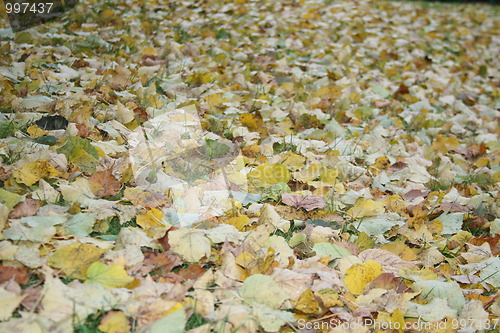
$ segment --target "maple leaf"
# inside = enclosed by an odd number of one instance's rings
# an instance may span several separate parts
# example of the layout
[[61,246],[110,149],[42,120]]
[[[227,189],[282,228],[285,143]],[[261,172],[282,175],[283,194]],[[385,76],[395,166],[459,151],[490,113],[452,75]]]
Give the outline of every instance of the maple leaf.
[[103,171],[98,172],[89,177],[88,180],[90,184],[90,188],[95,195],[100,198],[107,196],[112,196],[116,194],[120,189],[121,185],[117,178],[112,174],[112,169],[110,169]]
[[286,193],[282,193],[282,201],[283,203],[293,207],[302,208],[306,210],[306,211],[310,211],[314,209],[326,207],[326,203],[323,196],[306,196],[294,194]]

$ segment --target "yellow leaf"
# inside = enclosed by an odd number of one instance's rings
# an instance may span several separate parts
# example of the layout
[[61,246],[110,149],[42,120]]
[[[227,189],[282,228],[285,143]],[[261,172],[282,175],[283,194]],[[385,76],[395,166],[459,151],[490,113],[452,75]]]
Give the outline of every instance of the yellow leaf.
[[170,309],[166,311],[165,316],[170,314],[183,308],[184,307],[182,303],[178,302],[177,303],[173,305]]
[[436,152],[446,153],[450,150],[456,149],[460,145],[460,141],[453,137],[445,137],[441,135],[438,135],[436,139],[432,144],[432,149]]
[[434,220],[427,222],[426,221],[426,226],[429,232],[430,232],[433,234],[440,234],[443,230],[443,226],[442,222],[438,219],[434,219]]
[[147,47],[142,50],[142,55],[158,56],[159,53],[158,52],[155,48],[151,47]]
[[427,268],[423,269],[417,269],[403,268],[397,273],[403,278],[411,280],[415,280],[416,278],[424,280],[435,280],[439,277],[434,272]]
[[320,303],[316,300],[312,291],[309,287],[307,290],[302,293],[302,294],[296,302],[295,309],[303,313],[310,315],[320,315],[325,311],[321,307]]
[[87,244],[70,244],[54,252],[54,253],[48,260],[48,265],[52,267],[62,269],[66,276],[73,278],[83,279],[86,277],[85,272],[90,264],[98,259],[107,249],[103,249]]
[[318,164],[312,164],[306,169],[299,171],[301,172],[294,173],[294,179],[298,180],[304,183],[307,183],[314,180],[315,179],[319,178],[320,174],[322,170],[322,166]]
[[261,128],[263,127],[264,123],[262,117],[259,113],[244,113],[240,115],[240,119],[241,123],[251,131],[257,131]]
[[324,307],[328,308],[338,306],[343,306],[343,302],[339,299],[339,294],[333,289],[325,289],[317,291],[313,294],[320,299],[323,304]]
[[30,186],[34,184],[43,178],[53,178],[59,176],[60,172],[57,170],[46,161],[44,160],[37,160],[37,161],[27,164],[22,167],[18,170],[14,172],[13,177],[18,183],[22,183],[28,186]]
[[0,204],[2,204],[9,208],[9,211],[19,202],[22,197],[19,195],[5,190],[1,188],[0,189]]
[[450,240],[452,240],[458,242],[459,245],[462,246],[470,240],[474,236],[469,232],[463,230],[452,236]]
[[369,235],[364,232],[360,232],[357,239],[356,239],[355,243],[359,248],[362,251],[366,249],[371,249],[373,246],[375,242],[373,239],[371,239]]
[[37,138],[41,136],[45,135],[50,132],[49,131],[41,129],[36,125],[32,125],[27,128],[27,131],[31,138]]
[[214,94],[210,95],[205,98],[207,103],[211,106],[218,106],[228,101],[226,98],[222,98],[220,94]]
[[[391,322],[394,323],[398,323],[400,329],[398,329],[399,332],[403,332],[404,331],[403,329],[405,326],[404,312],[399,309],[397,309],[392,313],[391,318]],[[392,325],[395,326],[397,325]]]
[[105,333],[124,333],[129,332],[130,328],[129,320],[125,314],[121,311],[110,311],[102,318],[98,327],[99,330]]
[[476,167],[481,168],[487,166],[490,161],[487,157],[480,157],[474,164]]
[[240,231],[242,231],[244,227],[248,225],[250,222],[250,220],[248,216],[244,215],[240,215],[235,217],[234,217],[229,220],[226,222],[224,223],[229,224],[234,226]]
[[379,174],[381,170],[383,170],[387,169],[390,165],[391,164],[388,158],[384,156],[381,156],[376,159],[374,164],[370,165],[372,170],[375,174]]
[[281,164],[277,163],[275,164],[265,163],[254,170],[248,174],[248,178],[251,184],[255,185],[254,186],[263,188],[268,187],[279,182],[287,183],[291,177],[290,172]]
[[158,97],[153,95],[148,95],[142,99],[142,103],[144,107],[148,107],[157,108],[155,109],[161,108],[164,104],[164,103],[160,101]]
[[375,216],[380,213],[383,213],[385,210],[384,206],[384,202],[377,202],[370,199],[359,198],[351,209],[346,212],[354,218],[360,218],[370,216]]
[[96,282],[102,285],[107,289],[112,288],[119,288],[124,287],[134,281],[134,278],[129,276],[126,272],[123,266],[117,265],[108,266],[98,261],[96,261],[89,266],[86,273],[88,279],[84,283],[92,283]]
[[356,264],[350,267],[346,272],[346,276],[344,280],[345,285],[351,293],[355,295],[359,295],[363,293],[367,284],[374,280],[377,277],[384,272],[382,268],[382,265],[372,260],[368,260],[364,263],[360,264]]
[[385,201],[385,207],[387,211],[390,211],[395,212],[400,214],[403,213],[408,205],[406,203],[399,195],[395,194],[388,197]]
[[255,256],[246,251],[244,252],[243,252],[235,258],[235,263],[244,268],[246,268],[248,264],[254,260],[255,260]]
[[281,84],[280,83],[280,87],[285,90],[290,92],[293,91],[294,87],[294,86],[293,82],[285,82]]
[[151,208],[151,209],[147,211],[143,214],[139,214],[136,216],[136,220],[137,224],[141,226],[143,229],[147,230],[151,228],[152,227],[165,227],[164,223],[163,222],[163,215],[162,211],[156,208]]
[[304,164],[306,159],[302,156],[289,151],[286,152],[279,155],[283,159],[281,163],[281,164],[288,168],[292,170],[297,170],[303,167]]
[[328,169],[326,167],[320,175],[320,179],[325,185],[330,186],[334,186],[342,183],[337,183],[337,178],[339,173],[338,170],[334,169]]
[[247,252],[244,252],[235,259],[235,263],[244,268],[245,268],[245,273],[249,275],[258,274],[267,274],[270,269],[272,269],[273,265],[275,262],[275,251],[273,248],[269,248],[268,253],[265,255],[258,258],[255,257],[251,254]]
[[412,261],[417,259],[417,255],[415,254],[414,250],[406,245],[404,241],[396,241],[391,243],[385,244],[380,247],[381,249],[389,251],[394,254],[398,256],[402,259],[406,261]]

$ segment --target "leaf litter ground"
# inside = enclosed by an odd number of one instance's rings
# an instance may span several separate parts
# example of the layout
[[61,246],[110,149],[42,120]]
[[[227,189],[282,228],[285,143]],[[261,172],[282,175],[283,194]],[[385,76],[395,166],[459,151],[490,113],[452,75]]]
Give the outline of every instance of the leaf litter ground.
[[0,330],[4,332],[186,332],[290,332],[309,328],[324,332],[381,331],[472,332],[498,330],[500,271],[498,183],[500,175],[499,132],[500,43],[497,8],[485,5],[432,5],[412,2],[260,1],[239,0],[232,2],[120,2],[84,1],[63,20],[16,34],[0,28],[1,140],[0,237]]

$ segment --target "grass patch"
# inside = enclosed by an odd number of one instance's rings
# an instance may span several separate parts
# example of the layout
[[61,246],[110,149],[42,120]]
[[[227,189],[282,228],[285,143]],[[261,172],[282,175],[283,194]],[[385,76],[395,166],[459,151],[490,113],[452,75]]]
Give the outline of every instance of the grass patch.
[[202,316],[195,313],[187,320],[185,327],[185,331],[193,329],[201,326],[209,322]]
[[83,323],[79,323],[75,325],[75,317],[74,320],[74,333],[104,333],[104,332],[98,329],[101,320],[105,313],[103,311],[99,311],[99,312],[92,314],[87,317]]

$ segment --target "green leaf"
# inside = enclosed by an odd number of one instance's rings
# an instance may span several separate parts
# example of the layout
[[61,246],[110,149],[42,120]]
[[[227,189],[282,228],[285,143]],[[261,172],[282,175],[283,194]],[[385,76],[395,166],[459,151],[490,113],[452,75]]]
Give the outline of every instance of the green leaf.
[[65,154],[69,161],[79,167],[83,172],[90,173],[94,172],[99,159],[99,155],[97,149],[93,146],[91,144],[89,140],[76,136],[68,136],[63,142],[61,146],[57,151],[59,153]]
[[87,270],[86,274],[88,278],[84,283],[93,283],[95,282],[100,284],[106,288],[117,288],[124,287],[132,282],[134,278],[129,276],[126,272],[123,266],[117,265],[108,266],[102,263],[97,261],[90,265]]
[[323,257],[330,255],[334,258],[341,258],[352,255],[347,249],[339,245],[333,244],[326,242],[319,242],[321,243],[316,243],[313,247],[313,251],[318,255],[322,256]]

